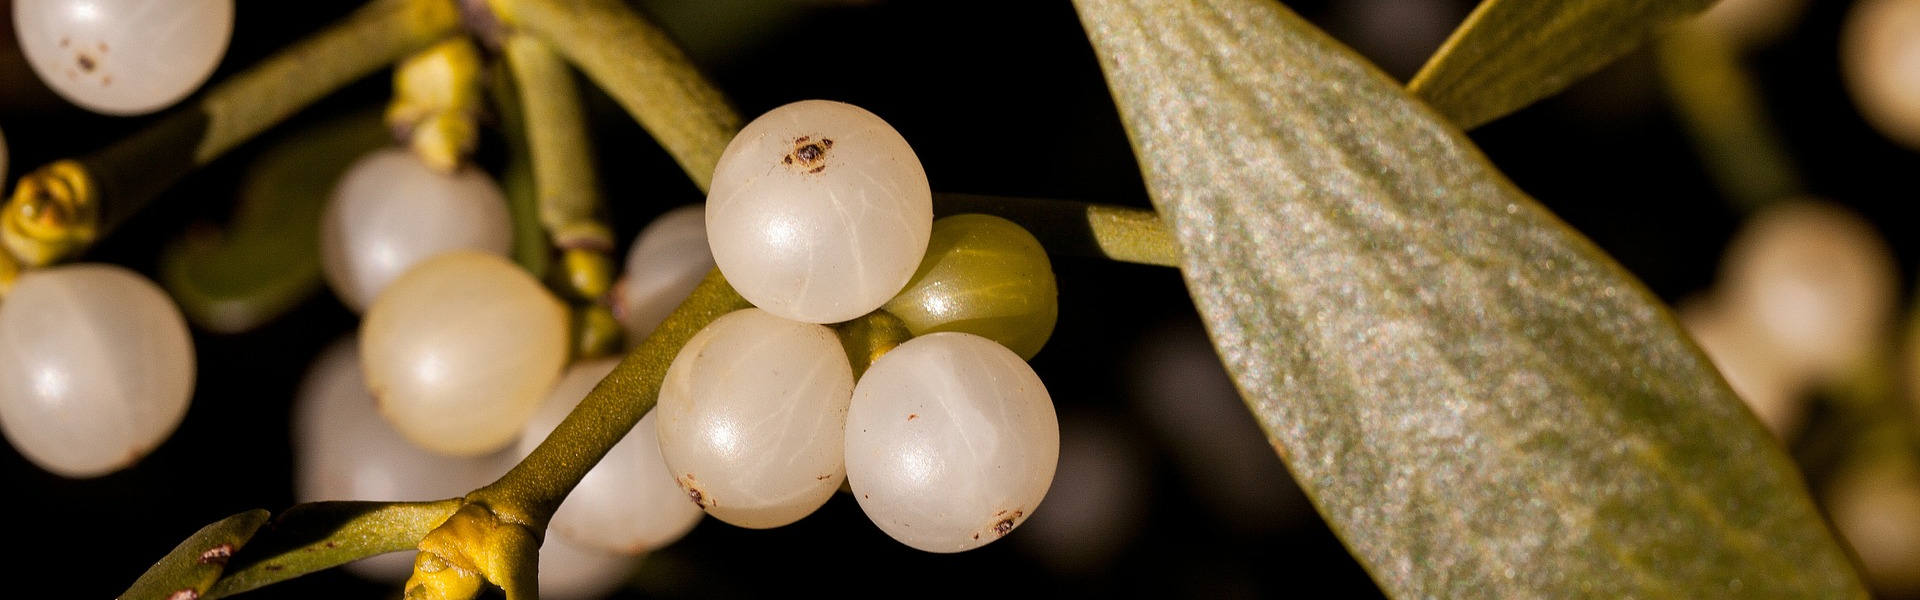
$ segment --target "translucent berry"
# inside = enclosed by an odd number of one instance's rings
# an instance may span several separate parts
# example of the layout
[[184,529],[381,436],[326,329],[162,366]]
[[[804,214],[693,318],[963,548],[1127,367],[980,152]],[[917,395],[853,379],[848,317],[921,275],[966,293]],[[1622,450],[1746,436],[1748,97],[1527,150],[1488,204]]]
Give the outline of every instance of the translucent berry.
[[470,166],[450,174],[435,172],[409,151],[389,148],[370,153],[350,167],[337,185],[324,211],[321,225],[323,271],[330,286],[348,307],[362,312],[390,282],[424,260],[455,250],[474,250],[505,256],[511,250],[512,234],[504,193],[487,174]]
[[639,343],[682,302],[715,265],[708,245],[704,220],[704,204],[675,209],[660,216],[641,231],[628,253],[624,272],[613,291],[613,310],[627,334],[630,345]]
[[369,309],[362,325],[362,350],[367,380],[383,415],[409,440],[433,451],[456,455],[479,455],[499,449],[514,441],[559,374],[568,355],[567,316],[564,306],[528,274],[505,259],[491,254],[461,251],[429,259],[394,282]]
[[868,111],[843,103],[811,99],[779,107],[748,124],[729,144],[715,169],[705,220],[714,260],[735,289],[754,305],[777,316],[810,323],[834,323],[856,318],[881,306],[910,280],[926,249],[932,221],[931,195],[926,175],[911,147],[892,127]]
[[675,478],[691,500],[722,521],[748,528],[770,528],[789,524],[813,512],[832,495],[846,475],[841,457],[845,418],[854,383],[850,365],[833,332],[825,327],[783,319],[757,309],[745,309],[720,317],[690,339],[668,369],[655,409],[661,452]]
[[15,0],[12,7],[15,32],[26,58],[40,79],[63,97],[89,110],[110,115],[135,115],[149,113],[175,104],[205,82],[223,57],[232,33],[235,4],[233,0]]
[[0,431],[18,452],[42,468],[67,477],[94,477],[131,466],[165,440],[181,422],[194,390],[195,354],[182,313],[158,286],[140,275],[112,264],[81,264],[24,272],[0,304]]
[[959,552],[987,544],[1007,534],[1035,511],[1052,482],[1060,447],[1058,421],[1047,389],[1025,361],[1000,344],[973,334],[944,332],[911,339],[879,358],[861,378],[848,413],[845,445],[847,473],[851,491],[871,520],[890,536],[914,548],[932,552]]
[[989,215],[969,214],[944,217],[933,224],[931,239],[924,260],[907,286],[883,308],[903,321],[915,336],[944,330],[977,334],[1003,344],[1026,360],[1034,357],[1049,338],[1058,317],[1057,285],[1045,250],[1029,232],[1008,220]]

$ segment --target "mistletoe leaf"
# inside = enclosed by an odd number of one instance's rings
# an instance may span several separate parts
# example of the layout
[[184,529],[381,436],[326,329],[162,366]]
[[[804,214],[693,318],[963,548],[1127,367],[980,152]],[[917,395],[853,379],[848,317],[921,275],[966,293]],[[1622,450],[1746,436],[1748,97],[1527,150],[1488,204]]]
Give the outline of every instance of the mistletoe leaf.
[[1317,508],[1384,590],[1394,597],[1863,597],[1862,583],[1808,496],[1800,474],[1654,296],[1608,256],[1510,183],[1449,120],[1284,7],[1264,0],[1075,0],[1137,153],[1153,202],[1182,245],[1184,278],[1220,354],[1252,411]]
[[1484,0],[1415,76],[1407,88],[1463,129],[1472,129],[1560,91],[1639,46],[1659,28],[1705,9],[1715,0]]

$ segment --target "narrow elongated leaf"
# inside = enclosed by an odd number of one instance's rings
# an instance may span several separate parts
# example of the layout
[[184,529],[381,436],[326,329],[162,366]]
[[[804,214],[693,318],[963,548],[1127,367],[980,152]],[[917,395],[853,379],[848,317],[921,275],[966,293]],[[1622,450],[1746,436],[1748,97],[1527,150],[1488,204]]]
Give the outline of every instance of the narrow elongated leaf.
[[327,122],[296,134],[268,149],[255,161],[242,186],[237,211],[224,235],[198,231],[168,250],[161,264],[162,281],[188,317],[200,326],[216,332],[233,333],[252,329],[294,308],[321,287],[319,221],[335,183],[346,169],[365,153],[391,142],[391,136],[376,111]]
[[377,554],[411,549],[430,531],[444,521],[460,506],[458,498],[433,502],[321,502],[297,505],[280,514],[246,551],[235,557],[228,573],[208,589],[205,599],[218,598],[240,593]]
[[1379,72],[1277,3],[1260,0],[1076,0],[1140,160],[1153,201],[1184,247],[1183,275],[1222,357],[1253,412],[1323,516],[1389,595],[1406,598],[1863,596],[1856,573],[1809,500],[1799,473],[1653,296],[1610,258],[1508,182],[1458,130]]
[[1650,35],[1674,20],[1702,11],[1716,0],[1484,0],[1410,82],[1409,89],[1463,129],[1474,128],[1552,95],[1639,46]]
[[236,550],[245,544],[268,519],[268,510],[254,510],[231,516],[204,527],[177,546],[147,571],[118,597],[122,600],[192,600],[200,597],[220,576]]

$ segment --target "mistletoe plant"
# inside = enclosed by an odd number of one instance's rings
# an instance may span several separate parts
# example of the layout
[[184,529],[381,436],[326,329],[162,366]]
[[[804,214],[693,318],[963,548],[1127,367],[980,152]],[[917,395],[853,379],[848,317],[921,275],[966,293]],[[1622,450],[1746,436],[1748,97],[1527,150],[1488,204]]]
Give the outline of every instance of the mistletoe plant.
[[[902,217],[905,232],[938,214],[989,213],[1020,225],[1043,251],[1178,268],[1244,401],[1314,505],[1381,588],[1393,597],[1864,597],[1851,562],[1810,501],[1800,474],[1657,299],[1620,265],[1509,182],[1462,133],[1553,94],[1712,3],[1708,0],[1486,0],[1405,87],[1273,0],[1078,0],[1074,3],[1119,109],[1155,209],[932,193],[927,215]],[[401,60],[390,118],[418,157],[439,169],[457,168],[479,139],[473,114],[490,92],[516,161],[506,175],[516,270],[503,267],[502,281],[541,275],[567,302],[553,307],[551,356],[591,357],[615,351],[619,326],[609,310],[611,248],[569,63],[626,110],[711,198],[706,221],[719,263],[526,456],[495,481],[456,498],[425,502],[322,502],[237,514],[194,533],[135,581],[122,598],[215,598],[241,593],[379,553],[419,549],[406,598],[467,598],[496,585],[510,598],[537,598],[537,551],[557,509],[588,473],[660,402],[662,422],[693,409],[671,404],[703,354],[741,336],[794,349],[839,343],[853,403],[891,388],[922,395],[948,392],[915,388],[941,352],[981,352],[983,369],[955,385],[1014,384],[1052,325],[1051,278],[1010,297],[1048,301],[1017,311],[1025,321],[955,343],[888,287],[851,311],[768,296],[769,274],[734,265],[777,249],[725,247],[715,220],[778,213],[785,183],[734,179],[773,165],[729,165],[729,143],[788,142],[786,166],[824,177],[812,162],[858,150],[803,136],[751,137],[754,130],[660,30],[616,0],[376,0],[337,25],[223,81],[137,135],[78,159],[56,162],[22,176],[1,217],[0,287],[73,255],[111,231],[166,186],[347,83]],[[202,326],[241,330],[286,310],[317,285],[318,261],[245,265],[258,249],[315,242],[239,236],[168,266],[170,286]],[[885,531],[918,548],[949,550],[978,544],[890,525],[881,515],[908,514],[936,500],[907,493],[880,509],[861,501]],[[713,503],[717,490],[683,478],[681,486],[716,517],[749,524],[791,519]],[[856,406],[847,410],[846,445],[887,443],[889,425]],[[414,423],[452,422],[448,451],[478,435],[461,410],[427,404]],[[966,285],[996,286],[1046,268],[1043,256],[1025,266],[971,271]],[[882,241],[852,236],[856,258],[910,275],[918,258],[868,256]],[[1049,425],[1010,438],[1058,441],[1042,385],[1019,383]],[[890,481],[884,471],[848,453],[844,470],[855,481]],[[487,91],[469,36],[503,59]],[[966,245],[936,225],[905,245]],[[731,218],[715,209],[743,186],[755,189]],[[344,127],[333,136],[350,147],[381,135]],[[1053,465],[1048,455],[1041,479],[1018,484],[1044,493]],[[368,309],[368,323],[389,318],[385,297]],[[984,531],[1002,534],[1019,523],[1017,513]]]

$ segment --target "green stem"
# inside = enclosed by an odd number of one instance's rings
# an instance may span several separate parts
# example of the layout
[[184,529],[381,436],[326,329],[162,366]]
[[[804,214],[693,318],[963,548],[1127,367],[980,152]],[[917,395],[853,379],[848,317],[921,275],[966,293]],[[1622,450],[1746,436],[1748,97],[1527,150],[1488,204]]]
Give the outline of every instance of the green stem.
[[496,62],[489,80],[489,91],[499,116],[508,159],[501,176],[502,187],[507,197],[510,216],[513,226],[513,254],[515,261],[537,279],[544,279],[548,271],[551,249],[539,219],[533,171],[524,113],[519,102],[519,86],[506,66]]
[[[541,40],[522,34],[510,34],[504,44],[504,56],[518,86],[534,173],[540,219],[558,248],[576,247],[583,242],[609,248],[612,244],[609,232],[599,215],[602,203],[581,100],[573,77],[566,63]],[[572,240],[567,238],[582,231],[599,233],[596,240]]]
[[732,289],[716,270],[658,327],[582,400],[545,440],[500,479],[467,495],[468,502],[483,504],[502,519],[542,530],[562,500],[598,461],[654,406],[668,366],[691,336],[720,316],[751,306]]
[[1105,258],[1117,261],[1179,268],[1182,256],[1177,240],[1153,210],[1074,201],[965,194],[938,193],[934,195],[934,212],[939,216],[969,213],[982,213],[1003,217],[1020,225],[1033,233],[1050,254],[1056,254]]
[[884,310],[876,310],[866,315],[832,327],[848,359],[856,380],[882,355],[913,337],[907,325],[894,315]]
[[706,190],[721,153],[742,124],[742,119],[715,87],[703,77],[665,33],[617,0],[488,0],[503,22],[536,34],[575,65],[625,109],[671,154],[702,191]]

